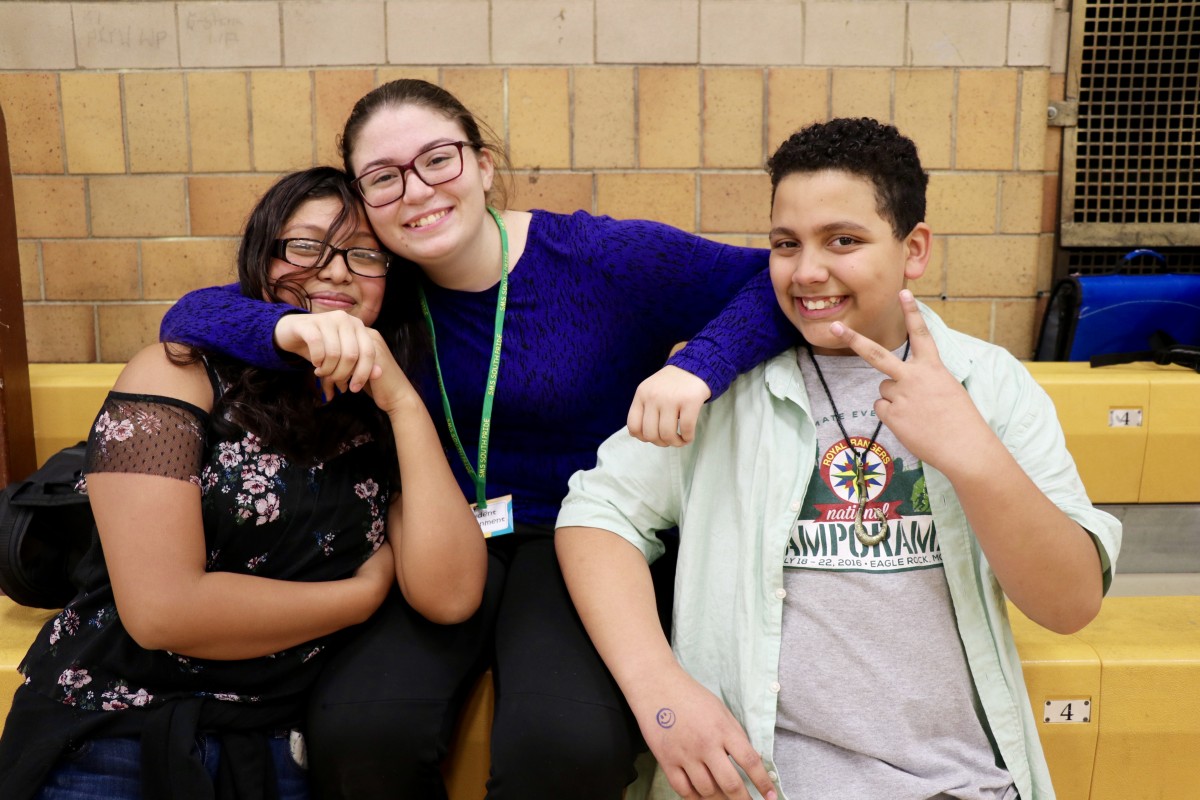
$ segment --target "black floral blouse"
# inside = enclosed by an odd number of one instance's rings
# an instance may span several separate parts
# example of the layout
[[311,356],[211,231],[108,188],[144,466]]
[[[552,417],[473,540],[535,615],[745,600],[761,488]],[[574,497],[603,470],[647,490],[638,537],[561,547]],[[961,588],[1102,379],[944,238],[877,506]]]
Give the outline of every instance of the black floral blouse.
[[[366,433],[344,443],[337,454],[324,462],[297,464],[266,446],[252,433],[210,440],[208,415],[199,408],[171,398],[111,392],[101,410],[89,438],[87,472],[125,472],[158,475],[195,484],[201,496],[208,571],[236,572],[294,581],[334,580],[350,576],[384,541],[388,497],[386,457]],[[235,661],[210,660],[140,648],[122,626],[100,550],[95,546],[76,577],[84,582],[81,593],[43,628],[21,666],[27,688],[79,711],[118,711],[134,707],[150,707],[176,699],[203,697],[240,705],[295,700],[312,684],[332,637],[325,637],[265,657]],[[164,521],[160,536],[173,536],[168,520]]]

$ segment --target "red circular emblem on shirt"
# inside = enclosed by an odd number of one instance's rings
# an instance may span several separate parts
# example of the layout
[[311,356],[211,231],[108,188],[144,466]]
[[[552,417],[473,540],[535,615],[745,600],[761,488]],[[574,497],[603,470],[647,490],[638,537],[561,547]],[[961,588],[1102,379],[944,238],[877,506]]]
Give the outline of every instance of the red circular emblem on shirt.
[[885,489],[893,474],[894,461],[885,448],[877,442],[871,443],[867,437],[851,436],[853,451],[844,439],[832,445],[823,455],[821,461],[821,477],[835,494],[846,503],[858,504],[860,490],[856,480],[855,450],[861,455],[865,453],[862,486],[865,491],[867,501],[873,500]]

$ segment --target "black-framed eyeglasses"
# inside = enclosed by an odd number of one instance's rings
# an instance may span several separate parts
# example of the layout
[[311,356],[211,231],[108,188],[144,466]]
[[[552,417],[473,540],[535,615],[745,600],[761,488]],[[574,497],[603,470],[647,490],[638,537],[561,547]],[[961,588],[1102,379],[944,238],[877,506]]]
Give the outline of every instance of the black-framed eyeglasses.
[[319,269],[327,265],[336,254],[342,256],[350,272],[361,277],[376,278],[386,277],[392,256],[382,251],[364,247],[341,248],[312,239],[293,238],[274,240],[273,256],[281,259],[294,266],[309,269]]
[[353,183],[367,205],[374,208],[385,206],[402,198],[406,191],[408,171],[415,173],[420,180],[430,187],[446,183],[460,176],[463,171],[462,147],[475,147],[469,142],[458,141],[434,145],[421,152],[406,164],[380,166],[366,172],[355,179]]

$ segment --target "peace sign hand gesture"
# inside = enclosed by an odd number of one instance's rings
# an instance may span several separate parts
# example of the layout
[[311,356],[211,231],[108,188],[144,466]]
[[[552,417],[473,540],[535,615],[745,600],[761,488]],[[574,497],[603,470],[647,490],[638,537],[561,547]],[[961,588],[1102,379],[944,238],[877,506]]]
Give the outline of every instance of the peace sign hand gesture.
[[910,344],[910,358],[904,362],[883,346],[839,322],[831,323],[830,331],[865,361],[889,377],[880,383],[880,399],[874,403],[875,413],[905,447],[923,462],[950,476],[975,465],[976,445],[994,436],[965,389],[943,364],[938,350],[911,292],[906,289],[898,293]]

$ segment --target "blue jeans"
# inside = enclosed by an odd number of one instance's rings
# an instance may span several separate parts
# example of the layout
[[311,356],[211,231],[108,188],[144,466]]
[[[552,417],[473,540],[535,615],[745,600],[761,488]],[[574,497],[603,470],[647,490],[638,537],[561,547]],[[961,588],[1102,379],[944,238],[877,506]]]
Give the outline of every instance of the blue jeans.
[[[36,796],[36,800],[141,800],[141,745],[137,737],[91,738],[61,757]],[[292,759],[288,738],[271,738],[270,743],[277,780],[280,800],[309,800],[308,775]],[[200,736],[196,743],[202,761],[210,776],[215,779],[221,752],[219,740],[211,736]]]

